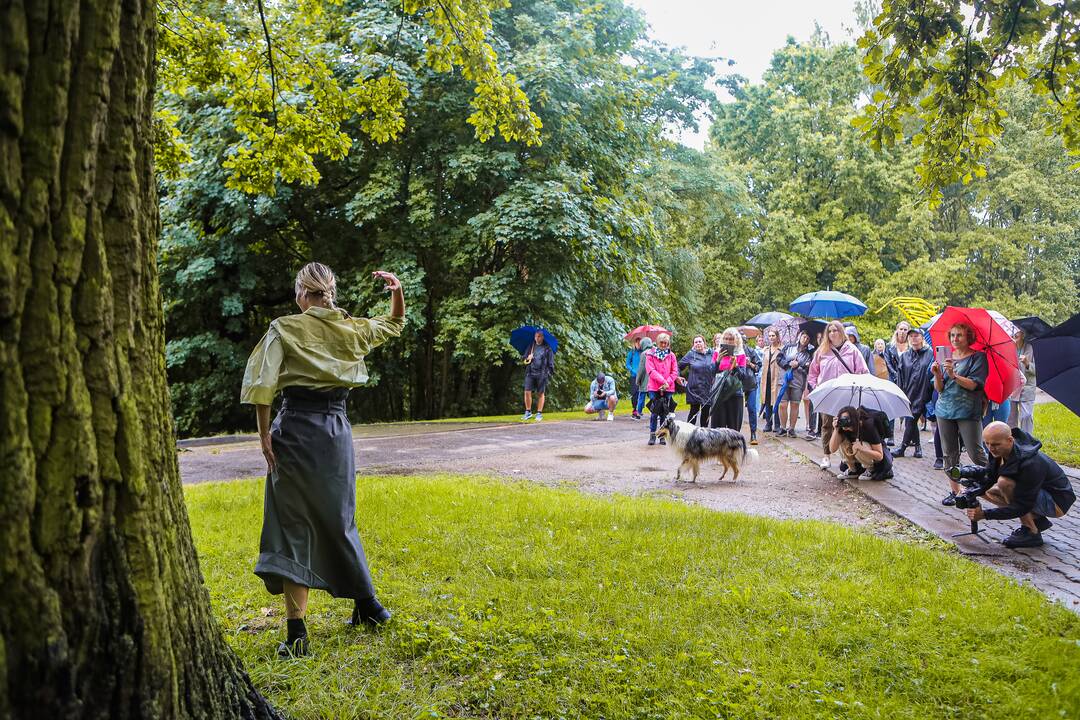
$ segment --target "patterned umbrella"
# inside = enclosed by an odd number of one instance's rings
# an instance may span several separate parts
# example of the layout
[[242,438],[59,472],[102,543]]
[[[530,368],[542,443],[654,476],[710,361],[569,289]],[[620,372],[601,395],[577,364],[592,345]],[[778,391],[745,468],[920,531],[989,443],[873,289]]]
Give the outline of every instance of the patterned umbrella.
[[787,319],[790,319],[792,316],[786,313],[775,311],[758,313],[744,324],[762,328],[766,328]]

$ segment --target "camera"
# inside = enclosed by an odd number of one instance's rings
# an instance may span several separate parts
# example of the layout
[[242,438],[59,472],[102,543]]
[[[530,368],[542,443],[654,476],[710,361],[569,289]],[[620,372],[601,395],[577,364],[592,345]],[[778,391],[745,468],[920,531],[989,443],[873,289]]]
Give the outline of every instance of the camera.
[[961,466],[953,466],[946,471],[949,478],[966,488],[966,491],[956,496],[955,507],[959,509],[966,509],[978,507],[979,503],[978,499],[985,491],[985,487],[988,476],[988,471],[986,467],[974,465],[963,465]]
[[850,415],[845,415],[837,418],[837,425],[840,429],[845,430],[850,430],[853,424],[853,421]]

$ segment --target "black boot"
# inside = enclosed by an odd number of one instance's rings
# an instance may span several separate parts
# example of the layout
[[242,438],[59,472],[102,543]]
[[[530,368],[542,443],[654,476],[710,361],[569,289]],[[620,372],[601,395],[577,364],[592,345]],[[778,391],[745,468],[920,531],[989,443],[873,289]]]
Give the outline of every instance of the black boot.
[[658,443],[661,445],[666,445],[666,441],[664,436],[660,436],[659,438],[658,436]]
[[287,639],[278,646],[277,652],[278,658],[285,659],[306,656],[309,651],[309,645],[306,631],[306,627],[303,619],[287,619]]
[[650,433],[648,444],[648,445],[652,446],[656,444],[657,440],[656,435],[655,433]]
[[383,607],[375,597],[367,598],[366,600],[354,600],[354,607],[350,621],[350,625],[357,626],[362,623],[371,627],[375,627],[386,624],[391,618],[392,614],[387,609]]

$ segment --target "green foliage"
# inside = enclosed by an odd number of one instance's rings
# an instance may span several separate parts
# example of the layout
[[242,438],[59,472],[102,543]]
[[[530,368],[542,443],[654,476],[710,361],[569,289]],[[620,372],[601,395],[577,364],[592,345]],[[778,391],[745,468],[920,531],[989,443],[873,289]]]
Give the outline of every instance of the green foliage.
[[[987,176],[945,188],[942,202],[932,210],[921,200],[918,176],[919,151],[904,142],[873,152],[850,122],[870,88],[859,72],[857,53],[851,46],[831,46],[819,40],[804,44],[790,43],[776,53],[762,85],[751,86],[737,77],[728,82],[734,102],[716,105],[711,151],[740,177],[756,208],[742,225],[728,224],[739,236],[722,244],[725,252],[746,254],[747,264],[718,263],[706,278],[725,277],[725,283],[709,282],[706,286],[729,288],[738,283],[751,308],[783,308],[802,292],[829,287],[854,294],[875,311],[893,297],[914,294],[940,305],[987,306],[1011,316],[1036,313],[1059,322],[1076,306],[1080,255],[1079,180],[1069,167],[1060,142],[1022,120],[1037,112],[1039,100],[1021,85],[1002,92],[999,99],[1008,112],[1001,141],[986,157]],[[886,337],[900,315],[893,309],[857,319],[865,340]],[[721,308],[732,301],[722,297],[704,306]]]
[[669,501],[587,497],[575,492],[452,476],[360,478],[357,520],[381,598],[396,615],[378,634],[345,627],[350,603],[313,592],[307,620],[314,652],[309,658],[281,663],[272,651],[285,632],[280,597],[270,597],[250,570],[262,503],[262,479],[185,487],[200,563],[217,617],[257,687],[292,718],[502,717],[509,718],[1011,718],[1037,711],[1040,717],[1067,717],[1080,703],[1080,618],[1034,591],[952,553],[883,540],[828,523],[783,521],[714,512]]
[[1039,100],[1032,114],[1016,116],[1023,122],[1040,121],[1047,131],[1061,139],[1069,153],[1080,153],[1080,108],[1077,103],[1080,78],[1080,15],[1075,3],[1049,3],[1032,0],[998,0],[967,5],[954,0],[936,0],[915,4],[902,0],[886,0],[872,26],[859,40],[865,72],[877,88],[870,102],[853,122],[876,149],[907,141],[919,148],[918,181],[935,203],[941,200],[941,190],[958,181],[967,184],[986,175],[995,143],[1003,135],[1010,111],[1004,95],[1019,86],[1027,89]]
[[[356,395],[356,419],[369,420],[488,414],[518,407],[522,369],[506,338],[522,323],[544,324],[561,340],[549,399],[552,409],[583,405],[589,379],[601,368],[623,378],[623,333],[641,322],[686,323],[700,276],[692,250],[664,236],[646,173],[664,146],[664,123],[686,121],[705,103],[704,76],[709,66],[646,41],[640,15],[617,0],[591,4],[577,0],[531,0],[494,15],[493,36],[505,69],[519,79],[546,131],[542,147],[496,138],[482,144],[463,121],[476,94],[469,80],[437,72],[426,63],[427,25],[397,15],[394,3],[369,3],[351,20],[354,33],[378,35],[392,19],[398,64],[413,90],[404,108],[407,131],[397,140],[376,144],[355,117],[342,126],[357,148],[345,158],[315,164],[321,179],[317,187],[280,183],[274,196],[253,197],[239,191],[224,164],[242,133],[233,108],[212,93],[190,94],[179,113],[194,156],[184,176],[163,182],[161,267],[170,342],[182,343],[210,331],[236,347],[233,353],[206,354],[169,365],[181,433],[188,434],[251,426],[250,412],[236,405],[243,360],[272,318],[292,310],[292,273],[309,258],[327,262],[339,273],[340,304],[355,315],[381,312],[385,305],[369,274],[378,266],[395,271],[404,279],[409,317],[405,337],[377,350],[369,360],[374,387]],[[219,388],[206,372],[225,374],[233,387],[206,406],[182,407],[187,398],[210,398]],[[344,76],[356,72],[344,47],[335,53]]]
[[1043,442],[1043,450],[1059,463],[1073,467],[1080,467],[1080,418],[1060,403],[1036,404],[1034,412],[1034,435]]
[[164,171],[174,177],[187,156],[171,108],[184,103],[193,93],[209,95],[229,109],[237,136],[231,140],[221,165],[229,172],[228,186],[251,193],[274,193],[277,181],[314,185],[321,178],[315,159],[343,160],[357,139],[342,127],[349,122],[375,144],[397,139],[405,128],[405,100],[418,89],[409,83],[414,67],[401,67],[399,36],[406,21],[422,21],[428,31],[421,40],[424,65],[444,74],[457,69],[474,88],[468,119],[481,141],[500,133],[503,139],[538,145],[541,125],[515,75],[500,72],[496,54],[488,39],[492,27],[491,12],[510,6],[508,0],[406,1],[381,7],[376,14],[368,3],[307,0],[301,2],[233,5],[207,0],[165,0],[159,4],[159,88],[162,108],[157,114],[156,155]]

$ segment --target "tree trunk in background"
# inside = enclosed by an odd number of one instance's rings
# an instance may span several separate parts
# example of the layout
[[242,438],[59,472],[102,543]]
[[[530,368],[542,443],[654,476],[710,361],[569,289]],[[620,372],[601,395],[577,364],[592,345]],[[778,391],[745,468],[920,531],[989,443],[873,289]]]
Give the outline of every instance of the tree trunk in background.
[[163,316],[155,262],[158,234],[156,193],[150,143],[154,77],[155,5],[144,0],[0,1],[0,472],[0,718],[86,718],[275,717],[252,685],[215,623],[198,566],[179,481],[164,364]]

